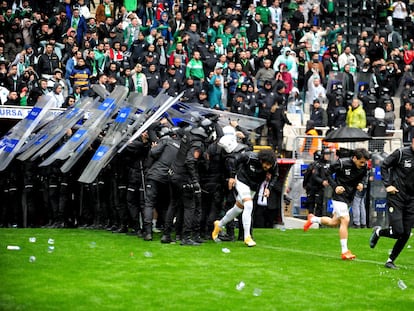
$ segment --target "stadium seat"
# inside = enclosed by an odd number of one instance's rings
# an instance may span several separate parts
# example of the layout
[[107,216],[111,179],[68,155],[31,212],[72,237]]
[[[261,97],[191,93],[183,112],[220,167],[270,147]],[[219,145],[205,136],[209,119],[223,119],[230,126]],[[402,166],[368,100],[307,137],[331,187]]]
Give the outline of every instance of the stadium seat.
[[351,26],[350,29],[350,35],[353,36],[359,36],[361,32],[361,26]]

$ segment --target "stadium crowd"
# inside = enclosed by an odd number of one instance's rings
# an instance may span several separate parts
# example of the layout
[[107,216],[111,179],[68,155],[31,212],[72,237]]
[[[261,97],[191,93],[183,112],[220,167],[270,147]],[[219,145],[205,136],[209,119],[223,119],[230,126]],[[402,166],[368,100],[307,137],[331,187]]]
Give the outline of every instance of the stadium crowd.
[[[283,127],[291,123],[286,112],[299,114],[302,123],[307,113],[315,126],[372,128],[383,122],[383,130],[393,130],[396,117],[392,97],[398,95],[401,100],[400,119],[406,143],[412,142],[409,129],[414,120],[414,81],[412,77],[414,54],[414,6],[412,1],[293,0],[227,1],[123,1],[52,0],[36,1],[23,0],[19,1],[0,1],[0,86],[7,96],[0,104],[19,106],[33,106],[41,95],[50,94],[57,99],[57,108],[72,107],[78,98],[96,95],[91,88],[91,84],[100,84],[110,92],[117,85],[127,86],[130,91],[156,97],[163,88],[168,95],[175,96],[184,91],[181,101],[189,103],[197,102],[206,107],[267,119],[266,126],[257,130],[256,144],[263,143],[263,137],[278,155],[283,153]],[[114,160],[92,185],[76,185],[76,170],[68,174],[60,174],[57,165],[40,171],[34,163],[14,163],[0,176],[2,226],[30,226],[107,228],[114,232],[138,234],[142,229],[147,240],[153,239],[149,230],[140,226],[140,212],[144,210],[144,199],[139,197],[148,185],[148,155],[159,139],[167,136],[172,139],[177,133],[170,131],[164,132],[158,123],[152,132],[144,134],[124,158]],[[162,228],[171,215],[166,215],[167,201],[157,203],[158,218],[157,227]],[[208,217],[204,214],[199,217],[204,220],[202,235],[211,231],[218,214]],[[277,217],[270,207],[264,220],[272,227]],[[141,215],[147,227],[154,216]],[[246,136],[237,124],[233,124],[239,136]],[[160,187],[167,183],[151,176]],[[204,187],[209,195],[218,189]],[[24,222],[21,204],[28,213]],[[249,145],[249,141],[244,138],[243,143]],[[165,187],[160,193],[168,193]]]

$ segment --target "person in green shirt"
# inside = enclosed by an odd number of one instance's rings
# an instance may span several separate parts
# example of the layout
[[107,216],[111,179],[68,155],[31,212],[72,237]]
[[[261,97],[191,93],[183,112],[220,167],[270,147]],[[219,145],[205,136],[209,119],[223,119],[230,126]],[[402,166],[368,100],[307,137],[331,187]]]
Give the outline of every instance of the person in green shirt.
[[187,79],[191,78],[194,80],[194,84],[196,87],[200,87],[202,83],[203,83],[205,78],[204,73],[203,64],[201,60],[201,56],[199,51],[195,51],[194,50],[192,59],[188,62],[186,69],[186,77]]
[[261,16],[261,20],[265,29],[270,27],[269,26],[271,21],[271,13],[268,6],[267,1],[268,0],[261,0],[260,5],[259,4],[256,8],[256,13],[260,15]]
[[207,35],[208,43],[215,43],[217,38],[218,34],[219,21],[218,20],[214,20],[212,26],[210,26],[207,30]]
[[227,49],[228,46],[231,38],[233,37],[233,35],[231,31],[232,30],[231,26],[226,26],[223,34],[218,37],[222,39],[222,40],[224,48]]
[[109,60],[109,56],[105,52],[104,47],[104,43],[100,41],[94,50],[94,57],[96,64],[96,68],[98,72],[98,73],[102,73],[105,68],[106,65]]

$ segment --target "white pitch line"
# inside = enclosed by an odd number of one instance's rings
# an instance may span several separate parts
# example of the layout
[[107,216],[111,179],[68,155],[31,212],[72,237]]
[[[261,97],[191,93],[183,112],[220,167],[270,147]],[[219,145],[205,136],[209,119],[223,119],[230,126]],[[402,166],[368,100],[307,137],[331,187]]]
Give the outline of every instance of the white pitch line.
[[[294,253],[302,254],[306,255],[315,256],[332,259],[338,259],[338,256],[328,255],[329,254],[324,254],[296,249],[288,248],[273,246],[264,245],[260,245],[260,247],[276,250]],[[361,259],[357,258],[353,260],[352,261],[364,263],[368,263],[378,265],[384,265],[384,262],[382,262],[371,260]],[[407,270],[414,270],[414,267],[404,266],[398,266],[402,269]]]

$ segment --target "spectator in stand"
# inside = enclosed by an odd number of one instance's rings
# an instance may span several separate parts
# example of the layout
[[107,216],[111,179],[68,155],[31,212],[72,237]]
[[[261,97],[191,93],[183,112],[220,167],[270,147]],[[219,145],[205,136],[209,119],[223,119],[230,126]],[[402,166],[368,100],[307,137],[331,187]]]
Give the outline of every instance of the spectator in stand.
[[261,0],[259,5],[256,6],[256,14],[258,14],[260,15],[260,19],[263,25],[263,29],[261,30],[264,32],[268,32],[266,31],[270,30],[271,16],[271,12],[268,6],[267,1],[268,0]]
[[292,75],[288,72],[286,64],[282,63],[281,63],[279,67],[279,70],[276,74],[276,78],[275,76],[276,82],[277,84],[279,80],[280,81],[283,82],[285,86],[285,90],[284,95],[285,93],[286,102],[289,95],[293,88],[294,84],[292,77]]
[[331,25],[335,24],[336,20],[337,10],[336,11],[337,5],[337,4],[335,0],[322,0],[320,4],[321,16],[322,14],[322,20],[325,25],[327,25],[331,24]]
[[280,0],[274,0],[270,2],[272,2],[272,4],[269,8],[271,15],[271,23],[275,25],[276,27],[275,32],[276,36],[279,35],[280,30],[281,30],[283,18],[282,8],[280,6]]
[[398,0],[399,1],[395,1],[391,4],[390,9],[392,12],[392,22],[393,26],[398,28],[402,28],[404,25],[405,20],[408,15],[408,12],[406,4],[404,1]]
[[270,60],[272,59],[265,59],[263,62],[264,66],[258,70],[255,76],[255,80],[258,88],[263,88],[265,80],[272,80],[275,76],[275,70],[271,68],[272,61]]
[[324,88],[320,79],[317,75],[313,75],[309,80],[308,85],[308,91],[306,94],[306,103],[311,104],[316,99],[318,99],[320,103],[325,103],[327,100],[326,93],[326,89]]
[[71,28],[74,28],[76,32],[76,40],[79,45],[81,45],[84,37],[87,31],[87,26],[85,18],[82,16],[80,14],[79,8],[75,7],[73,10],[71,19],[70,20],[70,24]]
[[351,105],[348,110],[346,120],[346,125],[349,127],[364,129],[366,128],[366,117],[365,110],[363,109],[361,101],[357,98],[353,98]]
[[304,23],[305,25],[305,18],[304,11],[305,9],[303,5],[299,5],[297,9],[293,14],[292,18],[289,21],[291,28],[292,29],[296,29],[300,23]]
[[350,70],[349,70],[351,74],[356,74],[357,66],[357,62],[356,57],[352,54],[350,46],[346,46],[343,53],[339,55],[338,60],[339,67],[341,71],[344,71],[345,64],[350,66]]
[[81,96],[88,96],[89,94],[90,88],[90,84],[91,72],[83,58],[79,58],[70,75],[70,79],[72,87],[74,88],[78,86],[80,87],[81,92]]
[[37,66],[37,73],[42,77],[47,79],[51,77],[53,75],[53,71],[56,69],[61,67],[60,60],[54,51],[54,47],[51,43],[46,44],[46,45],[44,54],[40,55]]
[[209,91],[208,96],[210,104],[210,108],[215,109],[221,110],[225,110],[225,108],[222,102],[222,90],[221,86],[223,78],[218,75],[214,75],[210,81],[209,84]]
[[298,68],[296,60],[296,56],[293,52],[289,47],[284,47],[283,49],[282,47],[280,54],[276,59],[273,66],[274,72],[279,71],[279,67],[282,63],[286,65],[287,67],[288,72],[291,74],[292,78],[293,79],[297,80],[298,76]]
[[259,33],[261,33],[263,29],[263,24],[261,20],[261,17],[259,13],[255,13],[254,16],[251,17],[249,21],[249,27],[247,30],[247,37],[249,42],[252,42],[258,39]]
[[7,101],[3,104],[5,105],[16,106],[20,106],[21,100],[19,96],[18,92],[14,91],[10,91],[7,97]]
[[368,47],[367,54],[373,65],[374,65],[374,63],[384,58],[384,51],[382,43],[380,41],[380,37],[378,33],[374,33]]
[[100,41],[108,40],[108,39],[110,36],[110,32],[113,27],[114,19],[111,17],[106,17],[104,23],[100,23],[98,27],[98,37]]
[[356,76],[356,71],[352,72],[352,70],[355,70],[355,67],[352,67],[351,64],[347,63],[348,64],[345,64],[343,71],[344,75],[343,80],[342,86],[343,84],[343,90],[345,94],[348,92],[354,93],[355,91],[355,85],[353,72]]
[[201,84],[203,84],[205,79],[204,74],[203,64],[201,60],[200,52],[199,51],[195,51],[194,50],[192,59],[188,62],[186,69],[186,77],[187,79],[191,78],[194,82],[194,85],[199,88],[200,88]]
[[134,83],[134,91],[144,95],[145,97],[148,93],[148,86],[145,74],[143,72],[142,74],[143,67],[139,62],[135,67],[133,71],[131,73],[132,79]]
[[328,28],[324,31],[322,31],[320,27],[317,25],[312,25],[310,29],[310,31],[306,32],[302,38],[300,39],[300,43],[304,43],[303,44],[307,43],[310,47],[310,52],[318,54],[320,50],[321,46],[321,43],[324,37],[328,34],[329,30],[329,28]]
[[[310,120],[314,120],[314,126],[317,127],[326,127],[328,122],[328,118],[327,113],[321,106],[320,100],[317,97],[313,102],[313,107],[311,107],[311,111]],[[318,135],[322,135],[322,131],[318,129]]]
[[394,111],[394,104],[391,102],[387,102],[385,105],[385,113],[384,120],[387,126],[387,131],[394,131],[395,129],[395,121],[396,117]]
[[61,84],[57,83],[53,86],[53,89],[51,93],[50,91],[50,95],[56,99],[56,103],[54,107],[52,108],[61,108],[65,101],[65,99],[63,95],[63,89]]
[[114,19],[115,17],[113,5],[111,4],[111,0],[103,0],[97,7],[96,9],[95,18],[98,25],[101,23],[104,23],[106,18],[109,17],[113,18]]

